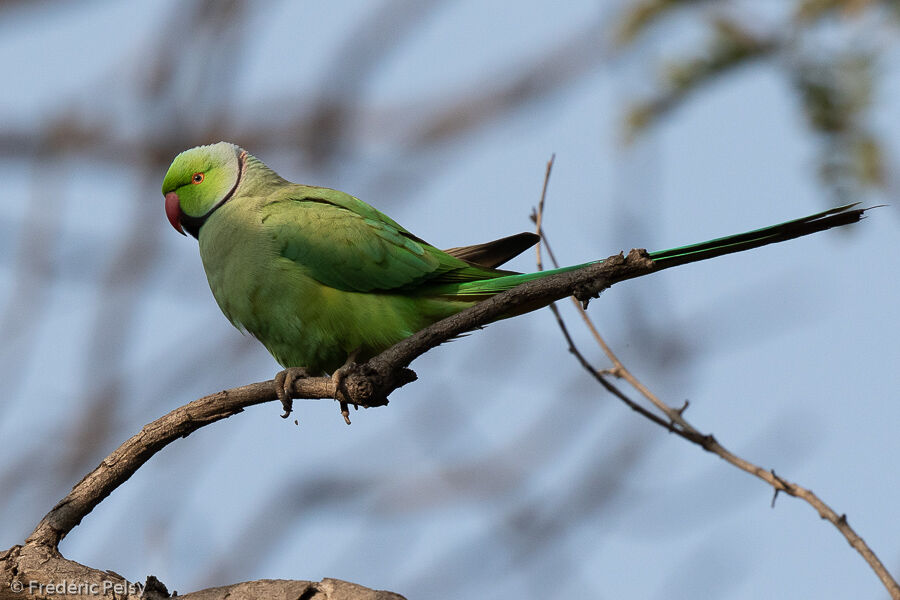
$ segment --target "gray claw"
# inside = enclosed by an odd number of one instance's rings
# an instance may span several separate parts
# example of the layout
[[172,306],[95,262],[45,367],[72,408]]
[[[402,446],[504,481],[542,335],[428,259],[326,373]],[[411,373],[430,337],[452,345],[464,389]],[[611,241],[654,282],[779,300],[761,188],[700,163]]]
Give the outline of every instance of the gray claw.
[[281,402],[285,412],[280,416],[286,419],[291,414],[292,410],[293,399],[292,395],[294,382],[298,379],[309,377],[307,370],[302,367],[289,367],[277,373],[274,378],[276,395]]
[[[335,385],[335,399],[339,401],[340,408],[342,417],[347,425],[351,424],[349,417],[349,407],[346,399],[348,395],[344,384],[344,380],[355,364],[355,360],[359,354],[360,349],[357,349],[350,353],[345,363],[332,374],[332,380]],[[354,404],[354,408],[358,409],[358,406]]]

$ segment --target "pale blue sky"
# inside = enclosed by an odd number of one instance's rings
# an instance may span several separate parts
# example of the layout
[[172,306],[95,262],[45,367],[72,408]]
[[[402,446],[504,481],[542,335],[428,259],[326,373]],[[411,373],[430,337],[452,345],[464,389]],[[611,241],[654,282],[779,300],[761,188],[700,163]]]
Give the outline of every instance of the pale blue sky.
[[[701,450],[651,426],[598,388],[571,358],[548,310],[493,326],[428,353],[412,365],[421,380],[392,394],[390,407],[357,412],[347,428],[330,402],[297,403],[298,428],[279,419],[275,405],[256,407],[169,446],[97,508],[60,546],[66,557],[140,581],[150,573],[180,592],[248,579],[336,577],[418,598],[759,598],[884,598],[883,588],[861,558],[808,505],[784,496],[770,509],[771,489]],[[293,154],[246,147],[288,179],[344,189],[383,210],[412,231],[439,246],[465,245],[529,229],[547,158],[557,153],[545,224],[558,257],[569,264],[634,248],[665,249],[821,211],[831,201],[815,175],[818,146],[805,127],[790,87],[772,66],[753,66],[708,87],[633,147],[621,145],[622,105],[647,87],[658,60],[703,38],[694,20],[679,16],[665,31],[665,43],[646,39],[632,54],[614,55],[601,35],[596,52],[610,54],[588,76],[422,156],[404,149],[407,132],[386,129],[377,115],[400,106],[426,106],[469,86],[476,92],[589,23],[615,14],[611,4],[597,15],[592,1],[556,5],[466,1],[439,7],[355,90],[363,114],[337,165],[323,170]],[[896,576],[900,571],[900,474],[893,459],[900,453],[900,321],[897,317],[899,250],[896,206],[887,206],[848,232],[830,232],[617,285],[591,304],[590,313],[633,372],[672,405],[690,399],[689,421],[744,457],[815,491],[856,528]],[[278,367],[261,346],[230,328],[209,294],[194,240],[176,235],[165,220],[159,187],[163,174],[68,152],[48,169],[6,151],[0,163],[0,218],[14,234],[0,243],[0,301],[25,288],[44,319],[25,339],[4,332],[3,355],[29,355],[13,382],[0,430],[4,445],[35,457],[0,516],[0,549],[17,543],[82,474],[61,475],[70,432],[89,398],[101,397],[104,383],[86,381],[85,352],[96,327],[127,327],[129,336],[108,376],[117,381],[111,422],[118,443],[166,411],[213,391],[270,378]],[[0,135],[27,131],[71,112],[91,115],[122,140],[162,134],[134,100],[135,89],[149,76],[147,58],[163,45],[182,61],[198,60],[190,40],[164,34],[173,2],[20,5],[0,13],[0,48],[9,92],[0,96]],[[304,105],[327,89],[335,53],[349,34],[363,32],[374,3],[260,2],[243,31],[218,34],[252,41],[222,59],[236,71],[227,93],[239,115],[232,130],[278,120],[271,107],[287,99]],[[43,203],[58,230],[43,287],[33,290],[12,278],[33,203]],[[150,229],[151,286],[100,285],[136,225]],[[872,121],[898,157],[900,72],[896,47],[882,66],[883,83]],[[105,321],[96,309],[101,301],[134,303],[134,319]],[[200,352],[208,368],[183,373],[178,367]],[[370,186],[385,170],[402,174],[396,185]],[[592,358],[605,365],[573,318],[570,323]],[[178,116],[208,120],[203,104]],[[521,271],[535,266],[530,252],[513,263]],[[767,19],[775,18],[777,2],[756,8]],[[203,81],[183,81],[184,91],[203,86]],[[874,193],[870,203],[898,201]],[[241,557],[252,546],[257,562]]]

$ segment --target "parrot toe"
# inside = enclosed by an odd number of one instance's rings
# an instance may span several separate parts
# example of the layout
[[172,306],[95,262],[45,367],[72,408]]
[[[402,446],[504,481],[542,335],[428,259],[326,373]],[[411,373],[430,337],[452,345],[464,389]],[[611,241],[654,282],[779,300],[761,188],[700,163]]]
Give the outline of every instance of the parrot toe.
[[[360,352],[359,348],[349,354],[344,364],[332,374],[332,380],[335,386],[335,399],[339,401],[342,416],[347,425],[351,424],[349,417],[349,407],[346,399],[348,396],[345,386],[344,381],[355,365],[356,359]],[[358,405],[354,404],[354,408],[358,411]]]
[[298,379],[305,378],[310,376],[306,368],[302,367],[289,367],[277,373],[274,378],[276,395],[281,402],[285,412],[280,416],[286,419],[292,411],[292,392],[294,382]]

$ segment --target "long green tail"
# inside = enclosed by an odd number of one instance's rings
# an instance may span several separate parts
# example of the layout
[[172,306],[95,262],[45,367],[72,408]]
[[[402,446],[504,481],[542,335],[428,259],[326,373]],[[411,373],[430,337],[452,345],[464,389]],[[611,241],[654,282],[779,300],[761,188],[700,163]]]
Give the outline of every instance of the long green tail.
[[853,208],[860,203],[853,203],[831,209],[805,217],[768,227],[678,248],[650,253],[650,256],[662,269],[707,259],[731,253],[739,252],[808,235],[814,233],[860,221],[867,209]]
[[[747,250],[804,236],[829,229],[859,222],[867,209],[855,208],[859,202],[834,208],[798,219],[767,227],[686,246],[649,253],[650,257],[656,262],[658,270],[708,259],[723,255]],[[540,272],[502,276],[495,278],[440,286],[439,293],[480,300],[523,283],[550,275],[575,270],[601,261],[592,262]]]

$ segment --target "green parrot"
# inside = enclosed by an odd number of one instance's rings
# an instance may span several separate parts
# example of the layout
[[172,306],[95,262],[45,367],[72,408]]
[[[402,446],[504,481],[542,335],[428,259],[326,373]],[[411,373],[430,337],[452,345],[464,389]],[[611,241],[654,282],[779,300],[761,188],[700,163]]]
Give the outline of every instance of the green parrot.
[[[337,190],[290,183],[237,145],[224,142],[185,150],[174,159],[161,186],[168,220],[177,231],[196,237],[210,288],[221,310],[236,328],[248,331],[262,343],[285,369],[276,376],[278,394],[288,413],[293,379],[305,375],[335,374],[350,361],[365,361],[419,330],[505,290],[551,274],[581,268],[593,263],[523,274],[496,268],[539,241],[535,234],[523,233],[480,245],[441,250],[420,239],[387,216],[353,196]],[[778,225],[679,248],[649,253],[659,269],[689,263],[785,240],[860,220],[863,210],[848,205]]]

